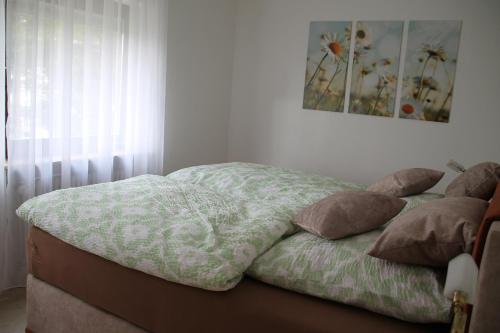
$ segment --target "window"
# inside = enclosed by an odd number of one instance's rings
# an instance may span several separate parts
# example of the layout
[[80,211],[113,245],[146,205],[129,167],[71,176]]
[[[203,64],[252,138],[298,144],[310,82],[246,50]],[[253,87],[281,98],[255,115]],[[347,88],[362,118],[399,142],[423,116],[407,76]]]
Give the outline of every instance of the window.
[[33,193],[43,193],[53,188],[52,179],[60,176],[62,188],[112,180],[145,173],[162,173],[164,129],[166,64],[166,1],[159,0],[7,0],[7,85],[9,112],[6,122],[6,136],[9,149],[9,173],[16,173],[22,182],[31,184],[34,178],[41,182]]
[[37,12],[29,9],[17,11],[18,15],[7,26],[19,40],[32,42],[19,43],[13,42],[15,49],[15,69],[8,69],[9,81],[14,82],[10,87],[10,93],[16,93],[15,103],[16,111],[7,117],[7,135],[10,140],[22,141],[34,137],[40,141],[39,145],[45,146],[57,155],[62,155],[65,144],[70,140],[73,152],[92,153],[99,150],[97,139],[103,130],[98,124],[98,120],[102,120],[104,108],[108,118],[106,122],[111,127],[105,128],[113,135],[113,150],[118,154],[123,148],[127,113],[120,109],[125,107],[127,80],[130,6],[112,1],[96,0],[92,1],[78,0],[74,2],[74,8],[68,8],[66,1],[61,6],[58,1],[43,0],[38,2]]
[[[22,224],[16,222],[16,209],[28,198],[57,189],[111,181],[148,173],[163,174],[163,159],[166,65],[166,32],[167,0],[0,0],[0,4],[7,3],[7,14],[4,16],[4,6],[0,5],[0,137],[0,154],[7,156],[4,142],[9,144],[8,169],[4,177],[0,177],[0,224],[5,232],[0,242],[0,258],[14,258],[9,261],[0,261],[0,270],[7,279],[0,279],[0,288],[22,284],[25,266],[22,262],[25,237]],[[4,99],[2,95],[8,92],[8,118],[5,122]],[[7,63],[7,77],[4,71],[4,59]],[[3,132],[7,125],[7,136]]]

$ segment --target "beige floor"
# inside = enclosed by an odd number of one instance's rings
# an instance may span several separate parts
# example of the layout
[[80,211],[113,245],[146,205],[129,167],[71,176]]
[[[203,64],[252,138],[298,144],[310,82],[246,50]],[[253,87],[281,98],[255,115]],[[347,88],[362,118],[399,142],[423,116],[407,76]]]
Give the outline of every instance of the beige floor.
[[0,294],[0,333],[23,333],[25,328],[26,318],[26,293],[25,288],[14,288],[16,289],[11,289]]

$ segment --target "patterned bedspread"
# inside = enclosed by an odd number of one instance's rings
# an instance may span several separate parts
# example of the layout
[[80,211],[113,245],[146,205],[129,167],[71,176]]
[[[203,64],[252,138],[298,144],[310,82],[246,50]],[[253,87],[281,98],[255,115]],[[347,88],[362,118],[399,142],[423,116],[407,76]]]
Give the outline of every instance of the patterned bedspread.
[[[407,321],[423,323],[449,322],[451,303],[443,294],[445,270],[434,269],[420,266],[398,264],[372,257],[366,254],[383,230],[384,227],[355,236],[333,241],[326,240],[306,232],[299,232],[278,243],[254,261],[248,272],[250,276],[268,283],[299,292],[360,307]],[[404,198],[408,202],[401,214],[425,202],[441,197],[438,194],[425,194]]]
[[[263,281],[297,291],[358,306],[406,320],[418,322],[447,322],[450,303],[442,295],[443,273],[432,269],[394,264],[366,256],[365,252],[381,231],[376,231],[338,241],[327,241],[305,232],[295,233],[298,229],[289,222],[298,210],[336,191],[364,188],[361,186],[339,181],[332,178],[267,166],[243,163],[228,163],[183,169],[164,177],[147,175],[116,182],[55,191],[27,201],[18,210],[18,215],[28,222],[74,246],[126,266],[174,282],[215,291],[226,290],[235,286],[246,272]],[[410,198],[405,210],[436,197],[434,194]]]
[[329,194],[358,186],[329,178],[262,165],[238,163],[192,167],[175,172],[165,177],[148,175],[115,182],[55,191],[29,200],[18,209],[18,215],[28,222],[74,246],[131,268],[175,282],[211,290],[226,290],[235,286],[254,259],[283,237],[295,230],[290,221],[297,210]]

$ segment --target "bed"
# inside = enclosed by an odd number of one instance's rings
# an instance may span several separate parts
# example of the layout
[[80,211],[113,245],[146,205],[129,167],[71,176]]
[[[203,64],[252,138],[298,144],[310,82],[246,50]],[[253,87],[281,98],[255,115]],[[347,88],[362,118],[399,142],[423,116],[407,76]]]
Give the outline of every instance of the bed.
[[[28,214],[34,210],[25,210],[25,218],[32,223],[28,241],[28,319],[27,332],[192,332],[196,331],[217,332],[253,332],[257,330],[297,332],[356,332],[375,329],[386,332],[444,332],[449,330],[449,323],[432,323],[430,317],[418,323],[401,320],[356,307],[307,295],[305,291],[285,285],[301,293],[270,285],[275,283],[259,276],[259,268],[252,265],[255,260],[293,237],[305,237],[288,222],[297,210],[332,192],[348,189],[360,189],[359,185],[341,182],[324,177],[304,174],[288,170],[249,164],[226,164],[192,168],[175,173],[168,180],[176,179],[177,184],[167,183],[158,188],[159,178],[144,178],[135,190],[143,194],[139,201],[154,204],[166,200],[179,200],[169,196],[172,191],[180,191],[185,201],[169,207],[167,213],[178,210],[186,201],[199,203],[191,208],[192,216],[183,212],[183,216],[193,218],[192,223],[207,227],[220,237],[213,239],[204,233],[198,233],[181,222],[173,228],[153,230],[167,238],[173,232],[194,234],[202,249],[207,246],[213,256],[200,257],[200,253],[188,246],[172,249],[172,244],[182,243],[182,237],[160,248],[163,254],[172,252],[187,260],[187,267],[174,266],[178,259],[162,256],[162,265],[150,254],[159,252],[155,246],[151,253],[143,249],[144,259],[137,261],[127,251],[131,244],[141,247],[140,239],[130,236],[137,234],[149,241],[150,234],[141,234],[141,228],[126,230],[120,217],[137,214],[138,219],[142,217],[133,201],[137,196],[128,197],[125,192],[96,191],[94,186],[83,191],[58,191],[63,198],[81,202],[82,198],[113,202],[110,194],[122,196],[132,209],[123,211],[123,207],[114,206],[107,210],[106,217],[113,227],[109,230],[102,230],[101,215],[92,213],[93,206],[87,201],[78,209],[86,209],[86,216],[96,216],[96,221],[89,219],[84,221],[89,228],[64,233],[72,224],[54,222],[54,217],[61,220],[77,220],[67,201],[62,208],[54,207],[60,198],[53,197],[51,208],[38,216]],[[227,252],[215,250],[220,246],[238,254],[233,263],[218,273],[215,279],[209,271],[218,260],[227,259]],[[238,239],[234,235],[242,223],[261,241]],[[116,232],[120,237],[113,242],[115,249],[106,240],[109,232]],[[36,201],[37,207],[45,207],[50,201]],[[486,242],[484,255],[488,264],[488,246],[493,246]],[[272,213],[274,218],[272,224],[265,217]],[[206,191],[204,200],[194,196]],[[143,184],[154,184],[155,192]],[[154,216],[148,216],[148,221],[154,225]],[[135,184],[125,183],[127,189],[133,188]],[[242,211],[244,215],[242,219],[234,217]],[[232,236],[230,242],[224,239],[225,234]],[[179,190],[179,183],[190,185]],[[218,229],[226,225],[232,226],[227,230]],[[487,234],[495,234],[496,225]],[[267,188],[256,186],[264,182]],[[148,207],[150,213],[158,210]],[[104,235],[104,241],[95,235]],[[222,193],[228,197],[217,197]]]

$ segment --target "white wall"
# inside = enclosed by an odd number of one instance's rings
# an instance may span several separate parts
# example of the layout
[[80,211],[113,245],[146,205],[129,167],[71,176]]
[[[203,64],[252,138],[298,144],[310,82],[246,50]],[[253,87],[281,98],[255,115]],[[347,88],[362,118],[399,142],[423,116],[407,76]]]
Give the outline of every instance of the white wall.
[[[500,1],[496,0],[305,0],[239,0],[237,9],[228,156],[229,160],[243,160],[301,169],[333,176],[348,180],[367,183],[398,169],[408,167],[427,167],[445,170],[448,159],[454,158],[468,165],[485,160],[500,160],[500,19]],[[377,117],[301,110],[309,22],[314,20],[411,19],[462,19],[463,23],[454,97],[450,123],[446,124],[398,119],[384,119]],[[440,189],[455,175],[449,171]]]
[[227,136],[231,94],[231,82],[234,42],[234,24],[236,5],[235,0],[169,0],[168,13],[168,57],[167,102],[165,152],[165,171],[169,172],[190,165],[225,162],[227,157]]

